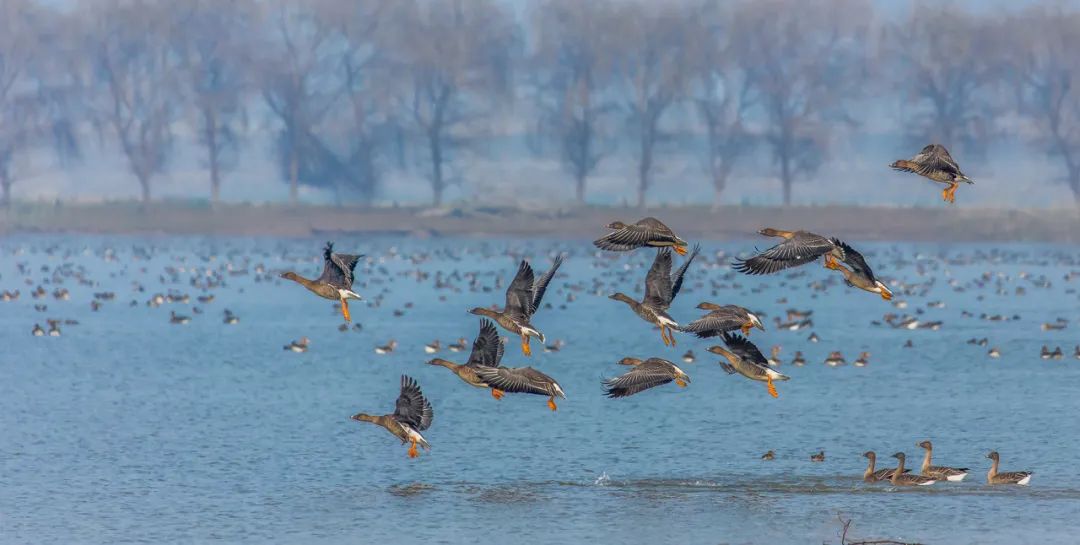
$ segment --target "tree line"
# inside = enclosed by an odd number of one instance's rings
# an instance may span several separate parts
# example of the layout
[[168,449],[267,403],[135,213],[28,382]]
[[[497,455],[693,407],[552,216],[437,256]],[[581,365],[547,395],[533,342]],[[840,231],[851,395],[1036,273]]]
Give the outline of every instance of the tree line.
[[635,160],[633,184],[637,205],[645,206],[657,168],[675,148],[694,149],[718,200],[736,172],[756,154],[769,157],[768,170],[780,180],[784,204],[791,204],[793,186],[826,164],[837,139],[860,133],[869,110],[895,109],[900,131],[913,143],[937,142],[974,156],[996,139],[1016,139],[1053,158],[1080,205],[1080,10],[1059,4],[1030,6],[1008,13],[970,13],[947,4],[923,3],[896,20],[876,11],[867,0],[779,0],[650,2],[643,0],[533,0],[522,6],[491,0],[103,0],[64,8],[28,0],[0,0],[0,199],[10,204],[12,186],[20,181],[20,161],[33,150],[47,148],[60,166],[79,160],[94,143],[109,142],[120,150],[145,202],[151,201],[155,180],[167,169],[178,138],[197,143],[206,171],[211,202],[217,202],[256,121],[273,132],[272,156],[295,204],[302,184],[329,190],[338,199],[372,200],[392,169],[420,168],[430,185],[432,205],[442,205],[447,187],[464,182],[460,156],[498,127],[517,127],[536,153],[558,158],[566,175],[565,186],[580,204],[586,201],[590,176],[620,148]]

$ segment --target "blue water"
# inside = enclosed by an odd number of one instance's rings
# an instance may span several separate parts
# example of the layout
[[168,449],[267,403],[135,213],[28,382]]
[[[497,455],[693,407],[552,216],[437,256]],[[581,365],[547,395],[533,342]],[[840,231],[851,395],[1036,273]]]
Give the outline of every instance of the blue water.
[[[290,283],[255,281],[255,267],[318,275],[320,240],[25,236],[0,239],[0,290],[22,290],[20,299],[0,306],[0,543],[208,542],[357,543],[839,543],[837,514],[854,521],[848,537],[944,543],[1076,543],[1080,505],[1080,419],[1080,362],[1071,356],[1080,339],[1080,275],[1080,249],[1073,247],[962,245],[861,244],[880,276],[912,286],[909,295],[893,286],[905,309],[836,283],[836,274],[812,264],[794,276],[729,276],[728,258],[762,241],[704,241],[705,250],[671,311],[680,322],[694,319],[700,301],[740,304],[767,314],[768,331],[751,334],[764,352],[779,343],[785,363],[800,349],[809,364],[780,368],[792,377],[772,400],[762,384],[725,374],[705,350],[711,343],[680,335],[678,348],[664,348],[658,332],[606,295],[615,289],[638,295],[652,252],[595,257],[587,240],[547,240],[338,238],[337,249],[367,252],[358,290],[379,307],[353,303],[352,314],[364,330],[341,332],[331,304]],[[503,301],[495,276],[508,283],[521,254],[545,271],[555,250],[571,254],[534,321],[550,338],[567,341],[562,351],[524,357],[512,340],[503,364],[534,366],[557,378],[568,395],[553,414],[540,396],[510,395],[500,401],[461,382],[446,369],[425,365],[424,343],[474,336],[479,322],[466,309]],[[425,434],[434,448],[411,461],[404,446],[380,428],[348,419],[354,412],[391,413],[402,373],[415,377],[435,407],[434,424]],[[935,441],[935,463],[973,468],[966,482],[906,490],[861,482],[864,450],[875,450],[884,466],[901,450],[918,466],[923,438]],[[694,378],[686,390],[671,384],[619,401],[603,398],[599,380],[626,370],[614,363],[624,356],[671,358]],[[1031,487],[987,487],[985,452],[1000,450],[1003,469],[1036,471]],[[92,286],[64,276],[71,300],[32,299],[28,292],[43,282],[67,262]],[[777,331],[771,321],[789,307],[814,310],[816,345],[804,331]],[[916,314],[923,320],[943,320],[941,330],[901,330],[869,324],[888,312]],[[232,268],[210,304],[197,303],[190,279]],[[475,292],[466,280],[454,280],[459,291],[433,289],[435,271],[480,272]],[[821,362],[831,350],[841,350],[850,362],[864,349],[872,353],[870,366],[831,368]],[[48,318],[75,319],[58,338],[30,336],[32,325]],[[147,307],[152,293],[190,293],[191,303]],[[966,339],[984,336],[1004,354],[995,361]],[[1044,362],[1037,355],[1042,344],[1063,347],[1065,360]],[[284,352],[281,346],[306,334],[312,341],[308,353]],[[93,292],[118,294],[95,313],[90,307]],[[372,349],[394,338],[401,344],[391,355],[376,355]],[[1020,320],[995,322],[979,319],[980,313],[1018,315]],[[1040,331],[1060,315],[1071,322],[1061,331]],[[169,310],[194,318],[189,325],[170,325]],[[239,325],[221,324],[225,307],[240,315]],[[678,357],[691,347],[699,358],[686,365]],[[809,455],[823,448],[827,461],[811,464]],[[439,356],[461,362],[467,355],[443,351]],[[758,460],[769,448],[778,454],[773,463]]]

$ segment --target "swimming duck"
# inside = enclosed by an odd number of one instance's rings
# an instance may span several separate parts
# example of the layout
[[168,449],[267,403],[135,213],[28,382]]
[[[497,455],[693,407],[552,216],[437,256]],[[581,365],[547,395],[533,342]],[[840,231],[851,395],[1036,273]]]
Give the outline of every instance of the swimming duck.
[[594,245],[601,249],[611,251],[627,251],[647,246],[660,248],[670,247],[680,255],[686,255],[688,243],[679,237],[667,226],[655,218],[647,217],[631,225],[616,221],[606,226],[614,231],[595,241]]
[[708,351],[722,356],[727,359],[729,363],[718,362],[728,374],[738,373],[752,380],[766,382],[769,393],[772,397],[777,398],[778,393],[773,383],[774,380],[784,381],[789,380],[788,376],[782,374],[769,367],[766,359],[761,353],[758,348],[745,338],[735,334],[723,333],[722,338],[727,348],[716,346],[709,347]]
[[682,355],[682,360],[686,363],[695,363],[696,357],[692,350],[688,350]]
[[387,344],[380,346],[375,347],[374,352],[378,354],[388,354],[393,352],[396,348],[398,344],[396,340],[390,340]]
[[559,352],[564,345],[565,347],[565,342],[561,339],[557,339],[551,343],[545,344],[544,348],[544,352],[548,353],[553,352]]
[[495,398],[500,400],[503,396],[503,392],[491,386],[479,377],[476,371],[479,367],[498,367],[504,352],[503,344],[493,323],[486,319],[481,319],[479,332],[473,342],[472,351],[467,362],[463,365],[439,358],[429,359],[428,364],[441,366],[449,369],[466,383],[479,388],[491,388],[491,395]]
[[658,250],[653,263],[645,278],[645,292],[643,300],[639,302],[620,292],[613,294],[610,298],[627,304],[642,319],[659,327],[664,346],[674,346],[676,342],[673,335],[667,330],[679,328],[678,324],[668,315],[667,310],[681,288],[686,270],[701,249],[696,245],[692,253],[674,275],[671,274],[672,258],[671,250],[664,248]]
[[225,309],[224,314],[223,323],[229,325],[233,325],[239,322],[239,318],[228,309]]
[[1051,353],[1047,345],[1042,345],[1040,355],[1041,359],[1047,360],[1051,358]]
[[889,166],[895,170],[915,173],[939,183],[948,184],[942,193],[943,200],[951,203],[955,203],[955,193],[960,181],[974,185],[974,181],[962,173],[958,165],[952,158],[944,146],[937,144],[931,144],[926,146],[917,154],[908,160],[897,160]]
[[771,367],[778,367],[782,365],[782,360],[778,357],[782,349],[781,345],[774,345],[771,349],[771,354],[767,362]]
[[757,328],[764,331],[763,324],[757,316],[741,306],[733,305],[719,305],[707,302],[701,302],[696,308],[711,312],[685,326],[679,328],[680,331],[693,333],[700,338],[705,338],[718,336],[727,331],[741,330],[744,336],[749,336],[751,328]]
[[792,365],[801,367],[805,365],[806,361],[801,351],[797,351],[792,361]]
[[306,352],[310,343],[310,339],[305,336],[293,341],[289,344],[283,346],[283,350],[287,350],[295,352],[300,353]]
[[426,450],[430,450],[430,445],[419,432],[429,429],[433,419],[433,410],[431,404],[424,396],[416,381],[410,377],[402,374],[400,394],[397,399],[394,413],[388,415],[376,416],[360,413],[351,416],[353,420],[373,423],[382,427],[401,440],[403,444],[407,442],[411,443],[408,453],[409,458],[418,457],[417,445],[421,446]]
[[819,453],[813,454],[809,457],[811,462],[825,462],[825,454],[822,449]]
[[340,302],[342,314],[346,322],[351,321],[348,304],[349,299],[363,300],[361,296],[352,290],[354,278],[354,270],[358,261],[364,255],[353,255],[333,253],[333,242],[327,242],[324,251],[324,269],[320,277],[314,280],[310,280],[290,271],[282,273],[280,277],[299,283],[313,293],[323,298]]
[[185,316],[181,315],[177,315],[175,311],[170,311],[170,323],[175,324],[182,325],[187,324],[191,321],[190,317]]
[[33,336],[45,336],[45,331],[39,324],[35,323],[33,328],[32,331]]
[[1009,484],[1028,485],[1033,474],[1034,473],[1029,471],[999,472],[999,454],[995,451],[991,451],[986,457],[992,460],[992,464],[987,476],[987,482],[992,485],[999,484]]
[[431,354],[438,352],[441,348],[440,341],[436,339],[431,343],[425,345],[424,349],[426,353]]
[[1063,352],[1060,346],[1057,346],[1050,354],[1050,359],[1057,360],[1062,360],[1064,356]]
[[750,275],[771,274],[785,269],[802,265],[823,257],[827,268],[836,269],[836,260],[843,260],[843,249],[828,238],[805,231],[787,231],[770,228],[763,228],[758,233],[762,235],[772,237],[782,237],[784,241],[748,259],[735,261],[734,270]]
[[464,338],[459,338],[458,341],[450,344],[446,347],[452,352],[459,352],[465,350],[467,340]]
[[999,349],[995,347],[992,347],[988,352],[988,356],[992,358],[999,358],[1001,354]]
[[937,479],[944,479],[951,482],[958,482],[963,480],[966,476],[968,472],[968,468],[956,468],[944,466],[937,466],[931,465],[933,448],[931,441],[927,440],[921,442],[917,445],[926,451],[920,472],[922,475]]
[[530,323],[531,318],[538,309],[550,281],[554,276],[563,261],[563,256],[559,255],[555,259],[552,267],[541,278],[534,280],[534,271],[527,261],[522,260],[515,278],[507,289],[504,309],[500,312],[480,307],[472,309],[470,313],[488,317],[510,332],[520,335],[522,351],[527,356],[531,355],[529,341],[531,337],[537,337],[541,343],[545,343],[545,336]]
[[690,377],[670,361],[659,358],[650,358],[644,361],[636,358],[622,358],[619,364],[633,366],[630,371],[620,376],[602,381],[606,395],[610,398],[626,397],[654,387],[669,383],[673,381],[680,387],[686,387],[690,381]]
[[1074,358],[1078,360],[1080,360],[1080,345],[1077,345],[1074,350]]
[[531,367],[512,368],[502,367],[495,368],[489,367],[479,367],[474,370],[479,378],[492,387],[507,393],[525,393],[548,396],[548,406],[552,411],[556,411],[555,397],[566,398],[560,385],[551,377]]
[[858,358],[853,363],[854,366],[859,367],[864,367],[869,364],[869,360],[870,354],[869,352],[862,352]]
[[907,474],[904,468],[905,458],[905,454],[901,452],[897,452],[892,456],[898,459],[898,466],[894,471],[889,481],[895,486],[923,486],[935,484],[936,479],[927,476]]
[[55,337],[60,337],[61,333],[57,323],[54,321],[49,321],[49,328],[48,333],[47,331],[48,336]]
[[[896,468],[887,468],[875,470],[876,458],[876,453],[873,451],[868,451],[863,454],[869,461],[867,469],[864,471],[863,480],[866,482],[876,482],[890,480]],[[905,469],[905,473],[911,470]]]
[[835,367],[846,365],[846,361],[841,352],[837,351],[832,351],[829,355],[825,360],[824,363],[830,366]]
[[771,461],[775,459],[775,453],[773,450],[769,450],[760,457],[761,460],[766,461]]

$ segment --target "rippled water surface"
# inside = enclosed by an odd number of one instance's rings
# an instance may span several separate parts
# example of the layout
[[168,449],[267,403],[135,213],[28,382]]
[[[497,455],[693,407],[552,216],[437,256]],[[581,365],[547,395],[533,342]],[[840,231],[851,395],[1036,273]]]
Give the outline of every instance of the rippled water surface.
[[[29,237],[0,239],[0,290],[21,290],[20,298],[0,305],[0,541],[14,543],[181,542],[396,543],[839,543],[837,513],[854,520],[850,537],[941,543],[1076,543],[1080,508],[1080,362],[1072,356],[1080,331],[1080,252],[1069,246],[860,244],[879,275],[891,281],[905,309],[843,286],[819,264],[765,279],[730,275],[729,256],[766,243],[708,241],[671,313],[680,323],[696,318],[698,301],[741,304],[767,315],[768,330],[750,335],[764,352],[778,343],[789,382],[778,383],[780,399],[769,398],[763,385],[725,374],[705,350],[711,344],[680,333],[678,348],[663,347],[658,332],[606,295],[618,289],[637,296],[652,252],[595,257],[587,240],[406,239],[338,237],[337,248],[368,253],[358,290],[379,307],[353,303],[352,315],[364,330],[341,332],[331,304],[275,277],[283,268],[317,276],[321,240]],[[500,402],[425,361],[424,343],[474,336],[479,321],[465,310],[498,302],[522,254],[546,270],[556,250],[570,254],[534,323],[566,347],[526,359],[512,340],[504,365],[533,365],[558,379],[568,396],[553,414],[540,396],[509,395]],[[391,413],[402,373],[416,377],[435,408],[431,451],[412,461],[399,441],[377,427],[348,420],[354,412]],[[903,490],[861,482],[864,450],[876,450],[885,465],[900,450],[917,466],[923,438],[935,441],[935,462],[973,469],[966,482]],[[599,380],[626,370],[614,363],[624,356],[662,356],[677,362],[694,380],[686,390],[671,384],[619,401],[603,398]],[[1003,469],[1036,471],[1031,487],[986,487],[990,449],[1001,451]],[[788,308],[811,309],[819,343],[808,342],[809,330],[781,331],[771,325]],[[940,329],[898,329],[870,323],[889,312],[942,322]],[[206,269],[225,273],[212,303],[199,303],[192,278],[206,279]],[[78,320],[58,337],[31,337],[32,326],[49,318]],[[870,366],[830,368],[821,362],[834,349],[853,361],[860,351],[871,351]],[[435,273],[480,271],[474,290],[467,279],[450,280],[459,290],[435,289]],[[151,294],[190,293],[191,302],[148,307]],[[312,340],[308,353],[284,352],[281,346],[304,335]],[[45,283],[66,262],[90,284],[64,273],[63,284]],[[1062,346],[1064,360],[1040,360],[1041,345]],[[117,298],[92,311],[94,292],[114,291]],[[394,338],[401,344],[391,355],[376,355],[372,349]],[[169,310],[194,318],[188,325],[169,324]],[[221,323],[225,307],[241,317],[235,326]],[[1060,316],[1069,322],[1064,330],[1040,329]],[[809,360],[804,368],[789,365],[797,349]],[[68,302],[51,297],[58,286],[71,290]],[[694,364],[678,359],[688,347],[699,356]],[[29,295],[38,284],[51,294],[39,300]],[[809,454],[824,449],[826,462],[810,463]],[[988,337],[989,346],[968,345],[966,339]],[[274,279],[256,282],[258,264]],[[987,358],[988,346],[1001,348],[1001,359]],[[443,352],[439,356],[462,362],[466,354]],[[778,454],[774,462],[758,460],[770,448]],[[980,320],[983,313],[1017,320]]]

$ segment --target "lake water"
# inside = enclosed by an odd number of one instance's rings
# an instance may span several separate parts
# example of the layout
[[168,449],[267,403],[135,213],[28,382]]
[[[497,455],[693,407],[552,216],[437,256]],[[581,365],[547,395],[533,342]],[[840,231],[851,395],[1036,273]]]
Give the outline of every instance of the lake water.
[[[724,374],[704,342],[679,333],[677,348],[664,347],[657,332],[607,295],[615,289],[638,295],[652,251],[596,257],[587,240],[409,239],[338,237],[337,250],[368,253],[358,291],[380,306],[352,303],[352,315],[363,331],[340,332],[332,304],[275,277],[283,268],[316,277],[322,240],[19,236],[0,239],[0,290],[21,290],[21,297],[0,307],[0,543],[200,542],[359,543],[839,543],[837,515],[854,521],[848,538],[948,543],[1077,543],[1080,507],[1080,362],[1072,356],[1080,331],[1080,251],[1070,246],[858,244],[881,277],[908,285],[909,293],[893,286],[903,310],[871,294],[844,287],[819,264],[769,278],[730,276],[729,256],[769,241],[708,241],[671,313],[681,323],[697,318],[699,301],[741,304],[766,314],[768,330],[750,335],[764,352],[777,343],[790,381],[778,383],[779,399],[768,397],[763,384]],[[479,322],[466,309],[504,301],[495,276],[507,284],[522,253],[545,271],[555,250],[570,254],[534,321],[549,337],[567,342],[562,351],[524,357],[511,339],[504,365],[533,365],[558,379],[568,395],[552,413],[540,396],[507,395],[501,402],[426,361],[424,343],[474,337]],[[391,413],[402,373],[415,377],[435,408],[434,424],[425,434],[434,448],[412,461],[399,441],[378,427],[348,419],[354,412]],[[967,481],[907,489],[862,483],[863,451],[876,450],[882,467],[900,450],[918,467],[922,439],[934,440],[936,464],[971,467]],[[686,390],[670,384],[618,401],[603,397],[599,381],[627,370],[614,362],[625,356],[662,356],[679,364],[694,380]],[[1035,470],[1031,487],[989,487],[984,483],[990,449],[1001,451],[1003,470]],[[809,331],[778,331],[771,320],[789,308],[812,309],[817,343],[808,342]],[[940,331],[871,325],[888,312],[916,315],[922,320],[942,320]],[[464,278],[451,281],[459,290],[435,290],[435,271],[479,272],[475,291]],[[870,366],[832,368],[821,363],[831,350],[841,350],[850,363],[863,350],[871,353]],[[78,320],[58,337],[32,337],[30,328],[50,318]],[[206,292],[191,286],[191,278],[231,269],[223,285]],[[190,293],[190,303],[145,304],[153,293]],[[62,285],[43,282],[66,262],[91,285],[64,274]],[[307,353],[283,352],[282,346],[305,335],[312,340]],[[999,360],[966,339],[985,337],[1003,353]],[[1043,344],[1066,351],[1061,361],[1039,359]],[[117,298],[92,311],[94,292],[114,291]],[[378,356],[372,349],[394,338],[400,343],[394,353]],[[188,325],[170,325],[169,310],[193,317]],[[1070,321],[1064,330],[1040,329],[1060,316]],[[236,326],[221,323],[225,307],[241,317]],[[804,368],[789,365],[796,349],[809,360]],[[1020,317],[1006,322],[980,319],[982,313]],[[28,293],[40,283],[51,295],[35,300]],[[71,290],[68,302],[51,297],[58,286]],[[699,358],[687,365],[678,357],[690,347]],[[461,363],[468,355],[443,351],[438,355]],[[274,280],[255,281],[260,263]],[[824,449],[826,462],[810,463],[809,455]],[[758,458],[770,448],[778,455],[771,463]],[[216,295],[210,304],[195,301],[204,292]]]

